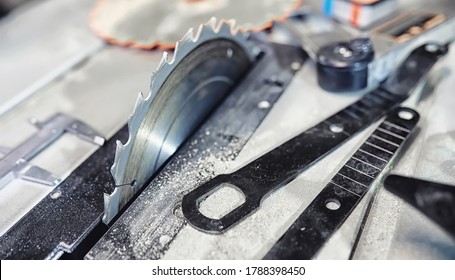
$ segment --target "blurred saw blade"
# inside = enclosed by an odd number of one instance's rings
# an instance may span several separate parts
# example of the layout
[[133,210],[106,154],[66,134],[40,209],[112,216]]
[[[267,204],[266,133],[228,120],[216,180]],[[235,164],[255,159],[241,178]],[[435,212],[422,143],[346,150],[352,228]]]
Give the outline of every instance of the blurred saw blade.
[[172,61],[169,63],[165,52],[160,64],[152,76],[150,93],[147,97],[140,93],[134,109],[128,121],[129,139],[124,145],[118,140],[114,163],[111,169],[117,187],[111,195],[105,195],[105,214],[104,221],[108,222],[116,215],[118,211],[153,175],[204,120],[211,111],[218,105],[250,68],[254,56],[244,33],[233,29],[233,22],[223,21],[216,25],[216,21],[213,17],[207,24],[200,26],[199,30],[194,37],[192,28],[187,32],[183,39],[177,42]]
[[300,0],[269,0],[255,1],[233,0],[171,0],[167,1],[157,0],[98,0],[92,11],[90,18],[90,25],[97,35],[109,42],[117,45],[148,49],[159,47],[165,49],[173,48],[176,41],[191,27],[197,28],[201,22],[205,22],[212,17],[223,19],[235,19],[237,27],[243,31],[257,31],[270,28],[273,21],[282,21],[288,17],[291,12],[301,5]]

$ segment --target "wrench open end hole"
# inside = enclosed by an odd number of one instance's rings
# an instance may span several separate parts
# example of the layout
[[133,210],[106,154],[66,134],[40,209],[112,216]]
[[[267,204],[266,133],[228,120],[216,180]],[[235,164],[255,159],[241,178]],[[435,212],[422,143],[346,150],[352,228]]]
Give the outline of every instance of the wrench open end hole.
[[326,199],[325,207],[330,210],[334,211],[338,210],[341,206],[341,202],[340,204],[339,200],[335,199],[328,199],[327,201]]
[[244,194],[238,188],[231,184],[223,183],[211,194],[204,200],[199,204],[199,211],[205,216],[212,219],[220,219],[233,210],[245,203],[246,199]]

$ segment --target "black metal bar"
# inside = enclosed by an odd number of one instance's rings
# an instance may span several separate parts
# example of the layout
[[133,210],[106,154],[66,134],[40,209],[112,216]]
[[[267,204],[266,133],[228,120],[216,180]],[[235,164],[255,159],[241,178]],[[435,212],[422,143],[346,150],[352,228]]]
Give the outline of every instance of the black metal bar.
[[445,230],[455,238],[455,186],[432,182],[414,178],[410,178],[396,175],[389,175],[385,180],[384,184],[385,188],[403,199],[438,224]]

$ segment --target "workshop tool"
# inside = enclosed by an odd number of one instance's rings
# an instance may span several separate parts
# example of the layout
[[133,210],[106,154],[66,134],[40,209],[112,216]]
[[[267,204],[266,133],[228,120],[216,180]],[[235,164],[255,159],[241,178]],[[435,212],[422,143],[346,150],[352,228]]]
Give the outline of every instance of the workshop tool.
[[419,119],[418,113],[411,109],[401,107],[389,113],[387,117],[338,172],[295,221],[267,254],[264,259],[311,259],[339,228],[344,222],[366,194],[403,145],[415,127]]
[[455,186],[446,184],[396,175],[390,175],[385,178],[384,184],[385,188],[401,198],[424,214],[429,218],[435,222],[455,238]]
[[[188,222],[197,229],[211,233],[222,233],[249,215],[260,207],[261,202],[268,194],[291,181],[307,168],[348,140],[354,135],[397,107],[402,102],[407,99],[417,85],[425,79],[427,74],[438,60],[447,53],[447,46],[426,44],[413,51],[398,70],[377,89],[367,94],[358,101],[285,143],[234,172],[230,174],[221,174],[185,195],[182,201],[182,207],[183,213]],[[199,209],[200,203],[224,184],[229,184],[243,193],[245,197],[245,202],[219,219],[208,218],[201,213]]]
[[[214,17],[207,24],[201,25],[195,37],[191,28],[177,44],[172,60],[168,62],[167,53],[164,54],[160,64],[152,76],[151,81],[150,93],[146,96],[140,93],[133,112],[128,121],[129,138],[125,144],[118,142],[114,162],[111,171],[118,188],[111,194],[107,194],[104,199],[106,205],[107,213],[117,213],[120,204],[125,204],[150,178],[225,97],[250,68],[253,62],[254,58],[244,34],[233,29],[233,23],[221,21],[218,26]],[[110,220],[105,216],[106,221]]]
[[[389,13],[380,21],[360,30],[341,25],[330,17],[319,15],[312,10],[320,6],[320,1],[308,1],[312,9],[301,9],[295,12],[295,16],[289,18],[280,25],[290,31],[300,42],[302,46],[316,63],[318,83],[324,90],[332,92],[352,92],[367,88],[372,89],[385,80],[404,60],[413,50],[426,42],[433,42],[443,45],[452,42],[455,38],[455,2],[447,0],[442,0],[435,3],[418,4],[411,10],[393,9],[393,13]],[[326,1],[326,7],[352,5],[361,7],[380,8],[380,6],[392,8],[393,1],[356,1],[339,0],[335,1]],[[325,12],[326,15],[336,11]]]

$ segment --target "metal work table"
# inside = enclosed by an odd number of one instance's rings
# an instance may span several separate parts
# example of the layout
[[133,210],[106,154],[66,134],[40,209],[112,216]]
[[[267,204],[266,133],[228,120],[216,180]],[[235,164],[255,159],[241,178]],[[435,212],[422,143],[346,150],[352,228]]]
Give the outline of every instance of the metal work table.
[[[31,118],[45,119],[57,112],[66,113],[87,123],[108,139],[124,126],[139,92],[148,92],[150,75],[161,58],[161,50],[147,51],[110,46],[96,37],[88,27],[88,14],[93,1],[85,0],[34,1],[0,21],[0,74],[2,78],[0,100],[0,147],[15,147],[37,130],[27,121]],[[172,194],[151,184],[127,209],[85,257],[89,259],[124,259],[147,258],[178,259],[261,259],[319,192],[374,128],[370,127],[303,173],[298,178],[269,196],[258,211],[222,235],[213,235],[201,232],[179,220],[179,229],[166,228],[150,218],[156,207],[168,202],[163,197]],[[372,201],[373,192],[365,197],[346,222],[317,255],[317,259],[455,259],[455,240],[415,209],[382,188],[382,182],[377,182],[377,194]],[[394,163],[391,172],[451,184],[455,183],[455,97],[452,92],[455,87],[455,51],[452,51],[428,81],[406,104],[416,109],[421,116],[417,131]],[[358,99],[363,92],[344,94],[327,93],[318,87],[316,80],[314,63],[308,59],[291,83],[235,159],[223,162],[214,161],[214,173],[230,172],[296,135]],[[4,234],[31,209],[43,199],[52,195],[53,188],[21,180],[14,180],[0,190],[0,235]],[[31,161],[36,165],[44,168],[61,178],[66,178],[86,159],[97,150],[97,146],[82,141],[71,135],[65,135]],[[226,193],[221,197],[215,197],[206,210],[215,211],[230,199],[241,199],[234,193]],[[177,219],[172,211],[155,214],[156,220]],[[54,258],[61,256],[61,250],[46,257]],[[177,176],[170,173],[161,177]],[[368,210],[368,219],[363,218]]]

